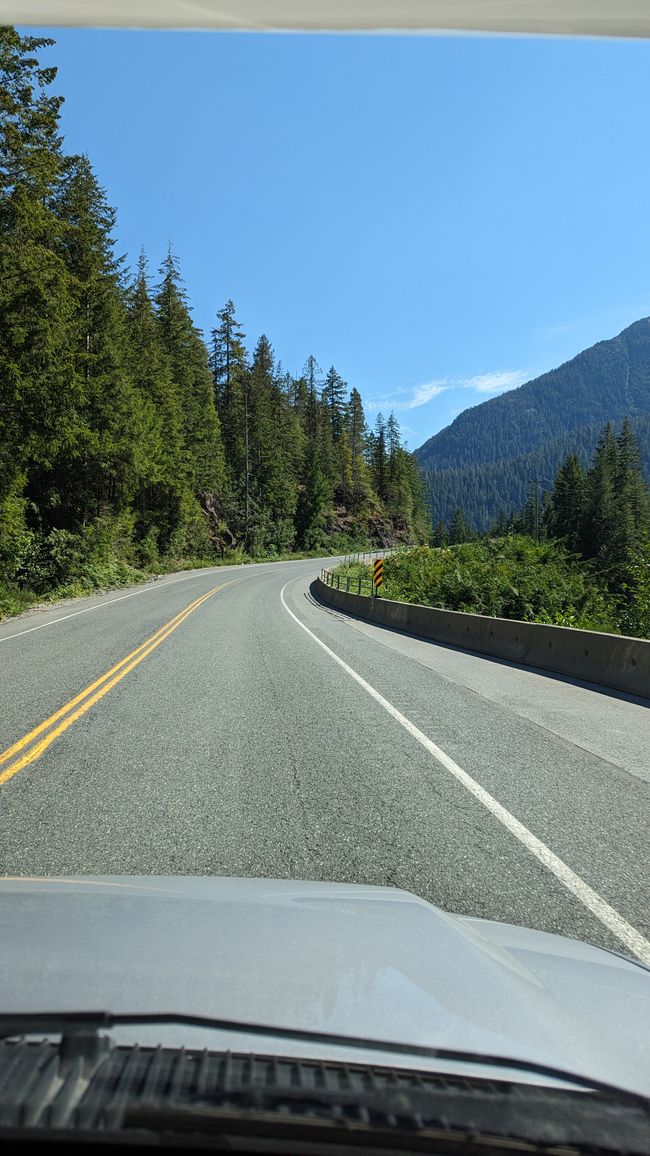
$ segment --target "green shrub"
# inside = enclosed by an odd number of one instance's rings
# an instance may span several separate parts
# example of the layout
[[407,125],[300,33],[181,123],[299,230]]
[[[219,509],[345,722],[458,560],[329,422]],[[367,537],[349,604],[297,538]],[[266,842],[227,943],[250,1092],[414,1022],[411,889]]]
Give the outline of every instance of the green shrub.
[[[558,541],[538,542],[523,536],[491,539],[438,549],[424,546],[390,555],[385,561],[382,595],[387,598],[483,615],[614,632],[620,631],[618,602],[601,587],[596,574],[587,564],[575,558]],[[370,578],[370,567],[354,564],[345,568],[345,573]]]

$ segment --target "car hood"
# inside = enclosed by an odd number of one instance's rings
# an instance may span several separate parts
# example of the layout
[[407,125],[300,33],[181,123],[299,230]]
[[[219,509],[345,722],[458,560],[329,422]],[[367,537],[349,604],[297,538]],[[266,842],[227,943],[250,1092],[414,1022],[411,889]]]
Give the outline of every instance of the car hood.
[[[404,1043],[498,1055],[550,1065],[646,1094],[650,1093],[650,971],[642,965],[582,942],[503,924],[450,915],[407,892],[389,888],[271,880],[147,876],[19,879],[0,879],[0,1011],[105,1009],[114,1012],[179,1012]],[[323,1054],[314,1045],[205,1032],[181,1026],[115,1030],[116,1040],[297,1054]],[[411,1063],[400,1055],[399,1066],[431,1067],[418,1056]],[[345,1050],[345,1059],[369,1060],[368,1054]],[[395,1063],[395,1057],[378,1051],[373,1059]],[[332,1058],[343,1058],[343,1050],[331,1048]]]

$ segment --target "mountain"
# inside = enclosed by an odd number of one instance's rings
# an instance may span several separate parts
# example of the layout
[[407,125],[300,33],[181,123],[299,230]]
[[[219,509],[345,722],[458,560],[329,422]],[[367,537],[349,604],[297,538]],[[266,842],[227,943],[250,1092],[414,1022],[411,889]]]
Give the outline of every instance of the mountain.
[[522,386],[469,409],[415,451],[427,485],[433,522],[448,522],[457,506],[462,508],[468,520],[479,529],[485,529],[500,512],[520,507],[525,502],[531,478],[539,477],[542,486],[570,451],[579,453],[586,465],[605,422],[617,424],[628,415],[641,445],[646,473],[650,477],[650,318],[643,318],[622,331],[618,336],[595,344],[558,368],[548,372]]

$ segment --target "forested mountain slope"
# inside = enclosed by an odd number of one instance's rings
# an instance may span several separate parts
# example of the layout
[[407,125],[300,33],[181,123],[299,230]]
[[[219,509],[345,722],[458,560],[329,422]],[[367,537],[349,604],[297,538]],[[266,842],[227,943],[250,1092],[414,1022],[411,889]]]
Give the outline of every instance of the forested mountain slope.
[[448,522],[456,508],[461,507],[469,521],[482,530],[503,510],[518,508],[525,499],[530,480],[539,476],[552,478],[555,470],[571,450],[577,452],[586,463],[594,449],[601,429],[608,420],[618,425],[626,415],[632,419],[632,427],[640,443],[646,467],[650,471],[650,317],[635,322],[615,338],[597,343],[565,364],[512,391],[467,410],[415,452],[425,476],[433,520]]

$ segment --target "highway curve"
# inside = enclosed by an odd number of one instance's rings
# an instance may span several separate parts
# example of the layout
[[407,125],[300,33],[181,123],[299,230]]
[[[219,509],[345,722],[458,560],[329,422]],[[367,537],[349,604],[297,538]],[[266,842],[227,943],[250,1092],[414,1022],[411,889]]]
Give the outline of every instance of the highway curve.
[[309,587],[322,563],[304,561],[201,570],[23,615],[0,625],[0,873],[10,875],[185,873],[363,882],[404,887],[448,910],[564,933],[650,960],[650,713],[640,700],[406,636],[352,619],[315,601]]

